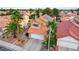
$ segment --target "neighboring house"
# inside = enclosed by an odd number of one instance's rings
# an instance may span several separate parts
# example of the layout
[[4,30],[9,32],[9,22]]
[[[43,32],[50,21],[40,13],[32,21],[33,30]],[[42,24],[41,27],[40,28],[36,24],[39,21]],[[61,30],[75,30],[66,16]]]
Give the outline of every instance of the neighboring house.
[[31,15],[30,11],[20,11],[20,12],[23,16],[24,19],[23,20],[21,23],[22,27],[27,27],[27,24],[29,21],[30,20],[29,17]]
[[9,17],[11,16],[0,16],[0,36],[2,36],[4,32],[5,27],[8,23],[9,24],[11,18]]
[[51,21],[53,21],[53,18],[46,14],[42,16],[40,16],[40,19],[46,22]]
[[72,20],[76,17],[77,17],[77,15],[74,11],[73,13],[71,12],[67,12],[66,14],[61,16],[60,19],[61,21],[65,21]]
[[69,18],[70,19],[74,19],[77,15],[75,13],[69,12],[66,14]]
[[70,20],[68,16],[64,15],[66,16],[61,17],[60,21],[61,19],[61,23],[62,21],[66,21]]
[[73,21],[65,21],[63,22],[62,22],[58,25],[57,30],[57,42],[58,50],[62,51],[66,50],[66,51],[70,50],[68,51],[75,50],[79,50],[79,25]]
[[48,21],[53,21],[53,18],[46,14],[45,15],[38,17],[40,18],[35,19],[36,22],[40,24],[47,25]]
[[8,23],[9,25],[11,17],[9,16],[0,16],[0,27],[3,31],[6,25],[7,26]]
[[66,15],[65,10],[64,12],[63,10],[59,12],[59,16],[61,16],[61,17]]
[[8,11],[8,9],[7,11],[0,11],[0,14],[5,14],[10,11]]
[[42,40],[44,40],[46,35],[47,35],[48,31],[47,25],[48,21],[52,21],[54,19],[48,15],[44,15],[42,16],[38,17],[40,18],[35,19],[28,31],[30,38]]
[[0,28],[4,28],[10,21],[11,17],[9,16],[0,16]]
[[[6,27],[4,26],[8,26],[6,25],[9,24],[11,20],[11,16],[0,16],[0,27],[2,30]],[[23,16],[23,19],[21,23],[19,23],[23,26],[21,27],[27,26],[27,24],[29,20],[29,16],[30,16],[29,12],[24,11],[20,11],[20,12]]]

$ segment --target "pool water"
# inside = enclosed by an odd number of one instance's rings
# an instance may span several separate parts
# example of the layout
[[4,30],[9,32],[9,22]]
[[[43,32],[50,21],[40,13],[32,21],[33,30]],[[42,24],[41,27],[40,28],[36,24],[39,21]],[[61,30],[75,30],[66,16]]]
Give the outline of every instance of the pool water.
[[0,51],[14,51],[11,49],[7,48],[3,46],[0,46]]

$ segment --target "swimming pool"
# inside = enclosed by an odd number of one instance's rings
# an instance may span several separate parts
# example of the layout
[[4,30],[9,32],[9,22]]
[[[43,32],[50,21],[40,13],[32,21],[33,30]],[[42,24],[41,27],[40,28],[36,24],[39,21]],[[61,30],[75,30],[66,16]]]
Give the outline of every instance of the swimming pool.
[[13,51],[13,49],[10,49],[3,46],[0,46],[0,51]]

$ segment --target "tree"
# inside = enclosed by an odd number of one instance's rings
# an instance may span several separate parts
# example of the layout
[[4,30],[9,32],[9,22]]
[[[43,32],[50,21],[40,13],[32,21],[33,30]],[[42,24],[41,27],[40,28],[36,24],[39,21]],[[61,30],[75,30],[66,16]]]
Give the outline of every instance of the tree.
[[42,15],[46,14],[50,16],[53,16],[52,11],[50,8],[45,8],[42,13],[44,14]]
[[77,11],[77,14],[79,14],[79,8],[75,10]]
[[7,35],[10,34],[12,35],[13,33],[13,37],[16,38],[16,33],[17,27],[15,22],[13,22],[9,23],[6,27],[5,32]]
[[30,10],[34,13],[32,14],[31,14],[30,18],[33,19],[41,17],[39,16],[42,15],[42,9],[38,8],[39,9]]
[[39,9],[35,9],[35,13],[37,17],[37,18],[41,16],[42,14],[42,9],[38,8]]
[[53,11],[53,16],[56,16],[57,17],[59,13],[59,10],[55,8],[53,8],[52,13]]
[[54,21],[49,21],[47,25],[48,27],[48,34],[47,39],[42,43],[47,46],[48,46],[48,52],[50,49],[50,47],[53,47],[55,50],[54,46],[56,46],[56,41],[57,43],[56,36],[56,22]]
[[32,16],[31,14],[29,18],[31,19],[35,19],[35,14],[32,14]]
[[12,34],[16,39],[19,35],[19,32],[20,34],[23,30],[23,29],[20,24],[20,23],[22,20],[23,19],[21,14],[20,14],[18,10],[14,10],[11,14],[11,21],[6,27],[5,32],[9,34]]
[[79,7],[78,9],[75,11],[79,11]]
[[31,9],[27,9],[31,12],[35,11],[34,10],[34,9],[29,8]]

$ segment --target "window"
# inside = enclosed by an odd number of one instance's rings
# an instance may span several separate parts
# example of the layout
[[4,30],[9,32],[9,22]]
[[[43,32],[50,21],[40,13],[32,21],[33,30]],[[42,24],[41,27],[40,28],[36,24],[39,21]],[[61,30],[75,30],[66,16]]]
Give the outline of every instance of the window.
[[33,23],[33,27],[39,28],[37,27],[39,27],[39,24],[37,23]]

